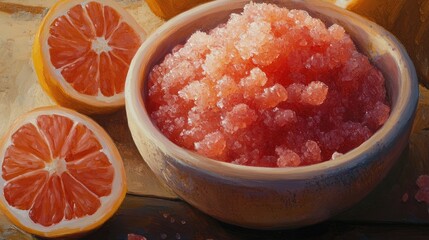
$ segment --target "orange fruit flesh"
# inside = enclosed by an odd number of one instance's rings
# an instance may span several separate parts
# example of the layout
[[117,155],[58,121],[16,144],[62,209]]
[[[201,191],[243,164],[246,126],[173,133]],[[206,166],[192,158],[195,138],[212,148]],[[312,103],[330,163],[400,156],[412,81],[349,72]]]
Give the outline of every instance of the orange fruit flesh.
[[6,182],[4,188],[4,196],[9,205],[21,210],[28,210],[30,219],[36,223],[45,226],[50,226],[58,223],[64,219],[68,220],[94,214],[101,206],[100,198],[111,193],[114,171],[112,166],[93,132],[81,123],[75,123],[69,118],[58,115],[40,115],[34,123],[28,123],[20,127],[11,137],[11,144],[6,150],[2,166],[2,177]]
[[116,10],[109,6],[104,6],[97,2],[90,2],[82,6],[79,4],[68,10],[66,15],[61,16],[55,19],[50,26],[48,42],[52,65],[59,70],[64,78],[77,92],[92,96],[96,96],[100,94],[107,97],[123,92],[126,74],[132,58],[140,45],[141,41],[140,37],[126,22],[121,21],[121,17]]

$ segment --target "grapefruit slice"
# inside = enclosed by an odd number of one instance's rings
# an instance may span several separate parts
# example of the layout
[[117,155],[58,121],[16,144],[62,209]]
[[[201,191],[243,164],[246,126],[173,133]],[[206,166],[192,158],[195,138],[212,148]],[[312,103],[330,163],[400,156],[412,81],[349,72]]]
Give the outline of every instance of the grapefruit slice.
[[99,125],[89,118],[72,110],[56,106],[36,109],[18,118],[0,142],[0,207],[8,218],[16,225],[27,232],[44,237],[57,237],[84,233],[100,226],[114,214],[124,199],[126,192],[126,183],[124,166],[120,154],[110,137]]
[[124,88],[125,80],[131,60],[146,36],[145,32],[128,12],[110,0],[60,0],[52,7],[44,18],[35,37],[33,48],[33,63],[40,83],[44,90],[60,105],[77,110],[87,114],[113,112],[124,105]]

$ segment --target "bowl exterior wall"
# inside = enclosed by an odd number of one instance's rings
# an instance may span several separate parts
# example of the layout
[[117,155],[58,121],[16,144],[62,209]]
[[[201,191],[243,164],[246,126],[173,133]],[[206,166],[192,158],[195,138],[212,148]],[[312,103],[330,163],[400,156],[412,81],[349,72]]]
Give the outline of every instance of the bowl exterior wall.
[[350,207],[359,201],[371,191],[386,175],[408,143],[408,138],[411,126],[403,129],[402,134],[391,146],[383,146],[384,151],[380,152],[375,156],[365,159],[357,165],[349,165],[336,171],[308,179],[284,180],[261,180],[256,178],[252,180],[244,180],[236,178],[230,178],[220,175],[202,171],[170,156],[169,154],[164,152],[142,133],[134,123],[137,119],[130,119],[130,128],[139,151],[149,166],[160,180],[168,186],[185,201],[207,214],[215,218],[228,223],[245,227],[259,229],[274,229],[295,228],[310,225],[325,220]]

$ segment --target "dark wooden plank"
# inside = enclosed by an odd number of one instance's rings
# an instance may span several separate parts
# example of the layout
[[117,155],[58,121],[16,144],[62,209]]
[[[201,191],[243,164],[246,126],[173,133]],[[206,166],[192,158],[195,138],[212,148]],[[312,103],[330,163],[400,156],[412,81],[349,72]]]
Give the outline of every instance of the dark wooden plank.
[[81,239],[90,240],[98,239],[109,240],[126,240],[129,233],[138,234],[145,237],[149,240],[155,239],[188,240],[206,240],[211,239],[216,240],[269,239],[273,240],[288,239],[409,239],[428,239],[429,235],[429,226],[425,225],[405,224],[375,224],[363,223],[363,224],[333,220],[312,226],[294,230],[272,231],[261,231],[242,228],[222,223],[196,210],[184,202],[177,200],[170,200],[138,196],[128,195],[124,203],[116,214],[105,224],[99,229]]
[[228,239],[228,235],[219,222],[211,218],[196,210],[189,205],[179,200],[171,200],[156,198],[127,195],[126,199],[115,216],[111,219],[100,229],[83,239],[126,239],[128,233],[138,234],[146,237],[148,240],[153,239]]

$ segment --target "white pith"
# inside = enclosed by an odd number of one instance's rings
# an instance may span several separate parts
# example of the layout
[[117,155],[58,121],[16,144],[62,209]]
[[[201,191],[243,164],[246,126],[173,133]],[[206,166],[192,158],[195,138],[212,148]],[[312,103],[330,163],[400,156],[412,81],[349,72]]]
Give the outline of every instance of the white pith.
[[97,37],[96,39],[92,40],[91,49],[98,55],[99,55],[104,52],[110,52],[112,49],[109,45],[107,40],[103,37]]
[[67,171],[67,168],[65,160],[61,158],[57,158],[59,159],[54,159],[53,161],[49,163],[45,163],[45,170],[49,172],[51,174],[58,173],[56,174],[61,175],[62,173]]

